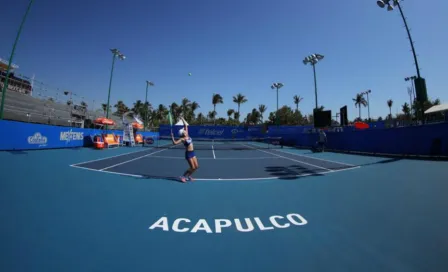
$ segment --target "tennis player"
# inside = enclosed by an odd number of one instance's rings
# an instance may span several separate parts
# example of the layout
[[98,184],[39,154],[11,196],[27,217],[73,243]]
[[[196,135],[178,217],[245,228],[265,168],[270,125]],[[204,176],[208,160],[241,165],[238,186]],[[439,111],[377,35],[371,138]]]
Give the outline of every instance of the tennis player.
[[191,137],[189,137],[188,131],[188,127],[186,124],[186,122],[182,116],[181,119],[184,125],[184,128],[179,130],[179,136],[182,137],[178,140],[175,140],[172,132],[171,135],[173,144],[177,145],[181,143],[185,146],[185,158],[188,162],[190,167],[180,178],[181,182],[186,182],[187,180],[194,181],[193,177],[192,179],[192,174],[198,169],[199,165],[198,166],[198,161],[195,155],[193,143]]
[[325,133],[322,129],[320,129],[319,134],[318,148],[319,146],[320,148],[320,152],[324,152],[325,146],[327,142],[327,137]]

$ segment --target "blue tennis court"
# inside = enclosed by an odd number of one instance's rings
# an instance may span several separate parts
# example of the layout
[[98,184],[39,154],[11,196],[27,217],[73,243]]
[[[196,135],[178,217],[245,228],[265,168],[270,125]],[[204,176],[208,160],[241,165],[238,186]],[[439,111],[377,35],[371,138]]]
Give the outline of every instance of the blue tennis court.
[[171,148],[150,148],[134,147],[98,151],[86,148],[7,152],[0,152],[1,185],[0,200],[2,267],[9,271],[445,271],[447,266],[448,239],[445,234],[448,224],[447,172],[448,162],[373,157],[331,153],[318,153],[288,148],[230,150],[206,149],[196,151],[200,163],[195,182],[181,183],[176,180],[187,167],[182,150]]

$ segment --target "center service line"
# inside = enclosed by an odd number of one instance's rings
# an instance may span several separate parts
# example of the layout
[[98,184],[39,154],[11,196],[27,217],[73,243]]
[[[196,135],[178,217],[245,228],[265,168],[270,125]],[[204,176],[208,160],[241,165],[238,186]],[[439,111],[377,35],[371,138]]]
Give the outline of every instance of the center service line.
[[293,159],[283,156],[270,152],[259,149],[257,149],[258,151],[266,153],[272,155],[289,160],[299,163],[311,166],[322,169],[326,170],[330,172],[333,172],[333,170],[319,166],[312,164],[297,160]]
[[212,149],[213,157],[215,160],[216,158],[214,150],[214,145],[212,145]]

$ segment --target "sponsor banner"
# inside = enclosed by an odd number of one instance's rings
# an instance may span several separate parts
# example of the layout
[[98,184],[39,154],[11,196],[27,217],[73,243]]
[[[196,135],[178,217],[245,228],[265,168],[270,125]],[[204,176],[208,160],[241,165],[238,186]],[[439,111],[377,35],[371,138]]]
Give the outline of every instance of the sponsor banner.
[[71,129],[68,131],[61,131],[60,134],[60,141],[70,142],[73,141],[83,141],[84,137],[84,132],[82,131],[75,132]]
[[[91,140],[91,136],[105,133],[101,130],[76,128],[55,126],[39,124],[35,124],[2,120],[0,124],[0,150],[18,150],[41,149],[62,148],[90,146],[92,144]],[[143,132],[142,135],[147,137],[150,136],[157,136],[159,133],[149,132]],[[121,136],[124,131],[116,131],[110,130],[109,133],[113,133]]]
[[[233,138],[237,138],[242,139],[250,137],[264,137],[262,131],[262,126],[239,127],[229,126],[189,126],[188,129],[191,137],[206,138],[226,138],[230,139]],[[171,130],[171,126],[166,126],[162,125],[159,129],[161,136],[170,136]],[[178,137],[178,131],[184,127],[181,126],[174,126],[172,127],[175,137]]]
[[[345,127],[341,130],[328,130],[326,147],[330,149],[350,151],[404,155],[448,156],[448,123],[435,124],[395,128],[356,130]],[[91,146],[91,135],[104,134],[102,130],[62,127],[1,120],[0,125],[0,150],[18,150]],[[262,127],[201,126],[190,126],[189,130],[192,137],[208,138],[235,138],[258,137],[282,137],[283,145],[294,145],[304,147],[311,147],[315,145],[318,139],[318,133],[307,133],[311,127],[269,127],[267,134],[262,134]],[[160,136],[170,136],[171,126],[160,126]],[[138,132],[145,137],[158,137],[159,133],[149,132]],[[123,135],[122,131],[108,131],[117,135]],[[173,127],[173,131],[177,134],[179,127]]]
[[[443,139],[448,139],[448,123],[435,124],[394,128],[376,128],[364,130],[357,130],[352,127],[333,128],[326,131],[327,139],[326,148],[342,151],[349,151],[371,153],[378,153],[396,155],[438,156],[448,156],[448,141]],[[282,137],[284,145],[310,148],[317,145],[318,137],[317,131],[310,126],[270,126],[267,133],[271,137]]]

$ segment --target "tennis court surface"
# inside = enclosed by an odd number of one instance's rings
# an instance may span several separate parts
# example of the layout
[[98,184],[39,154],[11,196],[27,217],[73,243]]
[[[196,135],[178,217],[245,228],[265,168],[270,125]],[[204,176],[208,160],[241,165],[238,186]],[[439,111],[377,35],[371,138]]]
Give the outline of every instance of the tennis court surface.
[[235,148],[220,148],[220,143],[214,142],[196,150],[200,166],[195,176],[196,182],[181,183],[176,180],[187,167],[183,150],[160,144],[150,147],[121,148],[99,151],[85,148],[36,151],[0,152],[1,188],[0,193],[1,271],[447,271],[448,237],[444,234],[448,228],[448,181],[448,162],[410,160],[329,153],[315,153],[278,146],[267,146],[263,143],[233,143]]

